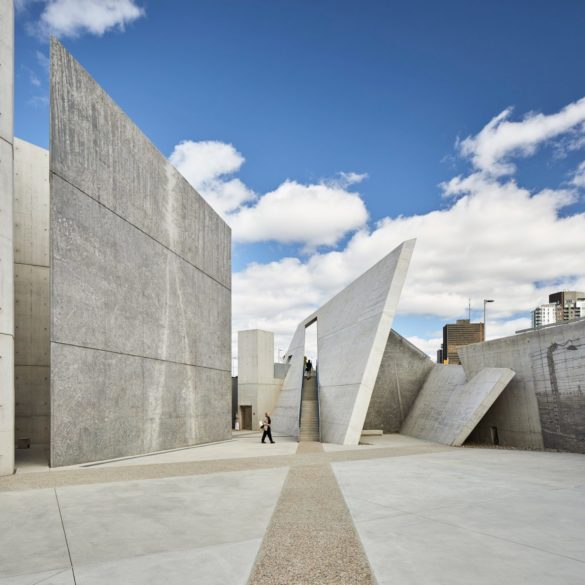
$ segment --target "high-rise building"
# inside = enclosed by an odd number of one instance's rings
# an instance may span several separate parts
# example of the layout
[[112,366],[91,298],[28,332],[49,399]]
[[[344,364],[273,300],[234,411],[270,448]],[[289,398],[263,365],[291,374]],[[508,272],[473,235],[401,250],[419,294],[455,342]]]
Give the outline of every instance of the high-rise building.
[[547,325],[569,321],[580,318],[585,317],[585,293],[578,291],[561,291],[549,295],[549,303],[537,307],[532,313],[532,324],[533,328],[538,328]]
[[557,320],[557,313],[558,305],[554,303],[547,303],[549,304],[544,304],[536,308],[532,313],[532,324],[533,328],[536,328],[551,324],[554,324]]
[[443,327],[443,344],[440,352],[442,361],[445,361],[450,364],[461,364],[460,359],[457,351],[459,347],[484,341],[485,336],[483,323],[471,323],[469,319],[457,320],[455,324],[448,324]]

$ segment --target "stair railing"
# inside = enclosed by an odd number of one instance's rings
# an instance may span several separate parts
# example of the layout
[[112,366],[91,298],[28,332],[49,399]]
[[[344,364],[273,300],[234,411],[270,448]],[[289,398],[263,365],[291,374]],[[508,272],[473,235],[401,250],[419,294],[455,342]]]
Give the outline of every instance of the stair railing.
[[316,386],[317,400],[317,420],[319,432],[319,442],[321,442],[321,435],[320,412],[320,390],[319,379],[318,360],[315,365]]
[[301,421],[302,409],[304,390],[304,376],[305,372],[303,366],[301,373],[301,392],[299,405],[298,426],[298,442],[300,442],[301,426]]

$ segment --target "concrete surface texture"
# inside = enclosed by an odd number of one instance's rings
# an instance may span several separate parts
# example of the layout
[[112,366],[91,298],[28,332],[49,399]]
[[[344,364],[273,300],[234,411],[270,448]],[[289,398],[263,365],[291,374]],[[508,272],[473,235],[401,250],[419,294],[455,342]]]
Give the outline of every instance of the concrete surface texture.
[[230,229],[222,220],[62,46],[53,39],[51,49],[51,465],[58,466],[148,452],[225,439],[231,435],[231,316]]
[[364,429],[381,430],[385,433],[391,433],[398,432],[434,364],[428,355],[424,353],[395,331],[391,330],[386,345],[364,424]]
[[321,440],[325,442],[345,444],[357,444],[361,434],[396,309],[416,240],[408,240],[395,249],[306,319],[298,326],[285,359],[290,360],[291,366],[284,383],[274,418],[275,429],[298,435],[298,424],[306,327],[317,321],[318,370]]
[[49,445],[50,396],[49,277],[49,215],[50,201],[49,178],[49,151],[15,138],[14,145],[14,256],[15,292],[15,439],[29,438],[32,444]]
[[456,449],[448,452],[380,460],[334,463],[333,468],[379,585],[432,585],[491,585],[495,583],[529,583],[541,585],[577,585],[583,583],[585,563],[585,494],[583,487],[585,460],[582,455],[476,449]]
[[14,467],[14,278],[13,255],[13,116],[14,70],[14,9],[12,0],[0,0],[0,476],[13,473]]
[[472,376],[482,368],[491,366],[512,368],[516,374],[506,390],[490,409],[469,439],[477,442],[490,443],[491,428],[496,426],[500,445],[537,449],[546,448],[585,453],[585,320],[468,346],[460,351],[463,366],[468,376]]
[[274,336],[272,332],[255,329],[255,330],[238,331],[238,397],[240,429],[246,429],[242,407],[251,406],[251,426],[249,430],[257,429],[259,420],[263,418],[265,412],[273,413],[284,380],[275,377],[274,348]]
[[[0,479],[0,548],[0,585],[65,584],[147,585],[197,583],[201,585],[259,583],[289,584],[310,583],[400,583],[406,585],[519,583],[581,585],[585,563],[585,456],[578,454],[511,451],[499,449],[452,448],[398,435],[371,437],[372,446],[349,446],[288,442],[297,452],[265,457],[248,437],[259,433],[237,433],[234,441],[174,452],[190,452],[194,459],[168,460],[169,453],[139,458],[150,464],[103,466],[20,474]],[[221,448],[228,459],[212,461]]]
[[403,434],[447,445],[461,446],[489,408],[514,376],[514,372],[507,368],[483,368],[472,379],[467,380],[463,367],[456,365],[443,365],[435,364],[414,403],[400,431]]

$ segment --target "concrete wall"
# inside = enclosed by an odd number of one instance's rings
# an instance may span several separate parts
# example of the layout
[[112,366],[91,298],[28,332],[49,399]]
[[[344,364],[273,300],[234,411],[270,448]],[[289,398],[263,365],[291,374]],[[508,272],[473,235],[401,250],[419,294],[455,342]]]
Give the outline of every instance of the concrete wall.
[[[250,405],[252,409],[252,428],[256,430],[258,421],[263,418],[265,412],[272,413],[276,405],[283,381],[274,377],[274,334],[268,331],[258,330],[238,331],[238,405]],[[243,421],[239,420],[241,426]]]
[[324,442],[343,444],[358,444],[383,356],[391,326],[416,240],[410,240],[400,245],[315,312],[299,324],[285,358],[290,359],[291,367],[286,377],[273,420],[275,430],[297,436],[299,411],[302,388],[302,377],[306,327],[317,321],[317,333],[319,380],[320,424],[321,437]]
[[229,438],[231,425],[231,304],[230,229],[59,43],[53,40],[51,50],[51,464],[55,466],[162,450]]
[[49,444],[50,407],[49,266],[49,212],[50,202],[49,179],[49,151],[15,138],[14,145],[14,261],[15,283],[15,434],[17,439],[28,438],[35,444]]
[[401,429],[402,434],[447,445],[460,446],[465,440],[496,399],[500,395],[514,375],[513,371],[507,368],[484,368],[468,381],[463,367],[458,365],[438,365],[434,364]]
[[392,329],[389,334],[364,425],[364,429],[381,430],[385,433],[393,433],[398,432],[416,397],[434,364],[427,354],[417,348]]
[[486,414],[470,437],[471,441],[491,443],[490,427],[497,427],[500,445],[538,449],[546,448],[585,453],[585,321],[580,321],[469,346],[459,351],[468,377],[486,366],[510,367],[517,374],[506,390]]
[[12,0],[0,0],[0,476],[12,474],[14,470],[14,279],[13,256],[13,98],[14,76],[14,20]]

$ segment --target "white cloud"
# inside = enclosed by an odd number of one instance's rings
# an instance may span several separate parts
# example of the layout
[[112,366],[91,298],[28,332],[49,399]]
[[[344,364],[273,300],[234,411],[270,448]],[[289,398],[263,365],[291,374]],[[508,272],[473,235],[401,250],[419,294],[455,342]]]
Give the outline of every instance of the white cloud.
[[[546,300],[550,291],[566,289],[585,290],[585,264],[582,259],[585,248],[585,212],[567,213],[566,208],[577,201],[577,191],[561,188],[530,192],[511,178],[499,178],[479,170],[465,177],[457,177],[442,186],[446,193],[459,195],[445,208],[422,215],[386,217],[371,228],[361,227],[342,250],[322,251],[312,254],[304,261],[294,258],[286,258],[266,264],[253,264],[233,276],[234,332],[248,328],[264,328],[275,332],[278,347],[286,347],[298,322],[404,240],[417,237],[417,243],[399,308],[401,314],[430,315],[443,319],[465,318],[468,298],[472,298],[472,310],[481,311],[483,298],[495,299],[488,312],[488,339],[510,334],[530,326],[529,311]],[[488,169],[504,160],[511,164],[512,156],[528,156],[529,149],[510,146],[529,143],[522,126],[511,125],[520,130],[521,138],[507,136],[486,160]],[[547,123],[544,131],[537,123],[539,131],[531,130],[531,153],[553,134]],[[435,334],[431,339],[411,339],[432,357],[441,343]],[[569,128],[565,107],[554,131],[559,135],[561,127]],[[583,163],[575,173],[574,185],[580,184],[585,168]],[[482,139],[468,139],[478,146]],[[277,214],[278,205],[274,204],[271,213]],[[483,146],[479,146],[478,153],[484,153]],[[250,219],[249,231],[254,228]]]
[[363,181],[368,175],[353,172],[341,173],[337,177],[314,184],[302,184],[288,179],[271,192],[258,196],[239,179],[233,177],[246,160],[231,144],[215,141],[196,142],[187,140],[176,145],[169,159],[183,175],[195,188],[231,225],[234,241],[245,242],[276,241],[283,243],[300,243],[308,250],[322,245],[333,246],[347,234],[364,226],[369,215],[359,193],[346,190],[351,185]]
[[324,245],[333,246],[347,233],[363,227],[367,220],[367,210],[358,193],[349,192],[340,187],[324,184],[303,185],[293,181],[286,181],[275,190],[262,196],[254,207],[244,207],[230,218],[234,239],[241,242],[267,241],[272,240],[287,243],[303,243],[310,248]]
[[369,177],[367,173],[343,172],[339,173],[340,178],[336,183],[334,180],[334,184],[337,184],[343,187],[347,187],[351,185],[360,183]]
[[433,361],[436,361],[437,354],[437,350],[439,350],[443,341],[442,337],[423,338],[418,336],[412,336],[407,338],[407,340],[429,356]]
[[570,183],[576,187],[581,188],[585,187],[585,161],[579,165],[575,171]]
[[530,114],[520,121],[516,122],[509,120],[512,110],[508,108],[492,119],[477,135],[468,137],[461,141],[459,145],[460,151],[463,155],[469,157],[476,169],[497,176],[509,175],[515,171],[515,165],[511,161],[512,156],[531,156],[539,146],[548,141],[581,126],[585,120],[585,97],[568,105],[558,112],[550,115],[539,114]]
[[169,159],[183,175],[208,202],[220,213],[224,215],[237,209],[245,202],[256,199],[256,195],[238,179],[230,177],[240,169],[245,159],[232,145],[216,141],[206,141],[196,142],[187,140],[176,145]]
[[136,4],[135,0],[42,0],[46,3],[38,23],[32,28],[43,35],[52,34],[59,37],[77,37],[83,34],[91,34],[100,36],[112,29],[124,30],[125,26],[144,16],[144,9]]

